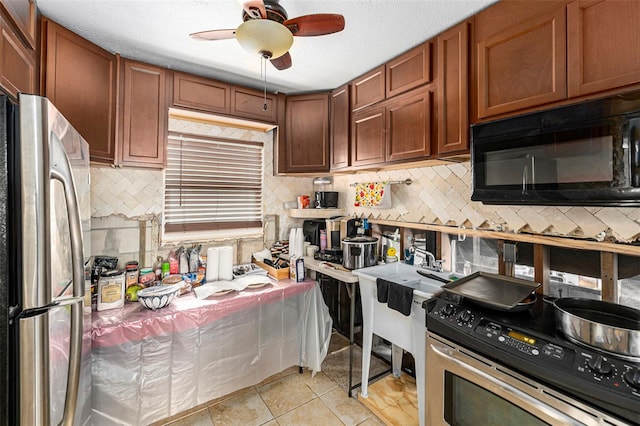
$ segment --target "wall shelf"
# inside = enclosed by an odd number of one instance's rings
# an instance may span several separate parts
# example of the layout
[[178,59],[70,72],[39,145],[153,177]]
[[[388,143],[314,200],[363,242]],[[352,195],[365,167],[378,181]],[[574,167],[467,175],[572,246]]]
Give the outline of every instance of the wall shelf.
[[346,210],[339,208],[310,208],[306,209],[289,209],[288,212],[289,216],[293,218],[322,218],[326,219],[345,215]]

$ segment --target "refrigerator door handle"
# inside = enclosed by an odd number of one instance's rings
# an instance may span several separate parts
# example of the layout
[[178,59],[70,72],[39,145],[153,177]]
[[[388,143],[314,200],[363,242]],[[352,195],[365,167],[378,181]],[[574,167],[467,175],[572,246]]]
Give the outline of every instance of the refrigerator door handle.
[[83,239],[79,207],[71,167],[63,145],[55,133],[50,133],[50,178],[58,181],[63,185],[68,215],[70,233],[72,264],[73,288],[73,299],[77,299],[71,305],[69,360],[67,386],[64,410],[61,425],[73,425],[78,396],[81,367],[83,323],[84,279]]

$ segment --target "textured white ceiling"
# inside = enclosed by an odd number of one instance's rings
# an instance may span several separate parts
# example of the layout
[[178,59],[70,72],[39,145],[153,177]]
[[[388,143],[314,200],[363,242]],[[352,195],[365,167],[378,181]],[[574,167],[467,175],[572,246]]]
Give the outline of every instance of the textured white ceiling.
[[[262,89],[261,59],[246,52],[235,39],[214,41],[197,41],[190,38],[190,33],[212,29],[234,29],[242,22],[240,3],[236,0],[36,0],[41,13],[108,51],[130,58],[173,69]],[[293,64],[288,70],[278,71],[269,64],[267,68],[268,91],[291,93],[332,89],[358,76],[439,33],[489,5],[496,0],[281,0],[280,4],[287,10],[289,18],[316,13],[339,13],[345,17],[345,29],[339,33],[315,37],[294,37],[294,43],[290,51]]]

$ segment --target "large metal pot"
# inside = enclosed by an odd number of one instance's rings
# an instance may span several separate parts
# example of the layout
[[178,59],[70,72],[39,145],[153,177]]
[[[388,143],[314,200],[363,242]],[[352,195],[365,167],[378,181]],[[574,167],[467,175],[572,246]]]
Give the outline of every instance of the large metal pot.
[[575,298],[561,298],[554,301],[556,322],[558,329],[570,340],[603,350],[607,352],[628,357],[640,358],[640,311],[632,308],[612,303],[595,300]]
[[377,259],[377,244],[378,238],[366,236],[358,236],[354,237],[346,237],[342,239],[343,259],[343,266],[348,269],[358,269],[376,265]]

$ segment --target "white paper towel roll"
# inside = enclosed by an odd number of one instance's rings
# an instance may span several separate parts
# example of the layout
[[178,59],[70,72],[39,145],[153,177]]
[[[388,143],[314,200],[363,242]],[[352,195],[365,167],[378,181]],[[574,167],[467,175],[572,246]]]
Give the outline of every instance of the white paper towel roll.
[[220,247],[219,264],[219,280],[233,280],[233,247],[229,246],[224,246]]
[[300,257],[304,256],[304,235],[303,228],[296,228],[296,256]]
[[297,233],[296,232],[296,228],[292,227],[290,231],[289,238],[289,255],[292,257],[296,256],[296,237]]
[[218,281],[219,277],[219,266],[220,248],[216,247],[212,247],[207,250],[207,265],[205,278],[207,282],[213,282]]

